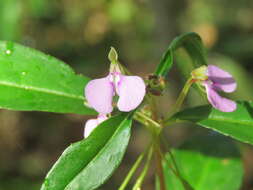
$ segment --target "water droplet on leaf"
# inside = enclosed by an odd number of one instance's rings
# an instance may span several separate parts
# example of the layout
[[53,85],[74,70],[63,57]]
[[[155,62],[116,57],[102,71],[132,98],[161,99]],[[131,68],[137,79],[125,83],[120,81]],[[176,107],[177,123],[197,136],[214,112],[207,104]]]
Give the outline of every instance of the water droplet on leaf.
[[13,42],[6,42],[6,47],[5,54],[7,55],[11,55],[13,52],[14,45]]
[[6,50],[5,52],[8,56],[9,54],[10,56],[11,52],[10,50]]

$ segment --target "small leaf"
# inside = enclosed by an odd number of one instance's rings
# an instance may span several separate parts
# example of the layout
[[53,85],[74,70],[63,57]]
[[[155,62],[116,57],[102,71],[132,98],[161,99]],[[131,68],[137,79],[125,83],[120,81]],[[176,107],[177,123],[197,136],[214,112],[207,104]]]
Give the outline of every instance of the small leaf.
[[96,114],[96,112],[89,108],[84,106],[85,100],[83,94],[84,88],[89,79],[80,75],[76,75],[72,69],[66,64],[52,57],[30,48],[25,47],[11,42],[0,42],[0,107],[3,108],[15,110],[36,111],[44,111],[66,113],[91,114]]
[[161,76],[165,77],[171,68],[173,64],[173,52],[171,46],[169,46],[168,50],[167,50],[163,56],[163,57],[160,63],[157,67],[155,73],[155,75]]
[[173,164],[169,153],[166,156],[168,161],[164,165],[164,173],[165,173],[167,189],[180,190],[190,189],[199,190],[238,190],[242,182],[243,174],[243,167],[239,152],[234,144],[228,139],[221,136],[214,135],[210,136],[194,137],[190,142],[186,142],[183,146],[178,149],[174,149],[172,153],[175,158],[179,172],[192,188],[183,187],[182,183],[174,174],[170,169],[168,164]]
[[232,112],[224,113],[226,112],[221,112],[213,108],[209,105],[201,106],[184,110],[174,115],[171,119],[179,122],[182,121],[190,121],[199,124],[199,125],[216,131],[221,133],[221,134],[230,136],[240,141],[248,143],[253,144],[253,102],[239,101],[241,102],[237,102],[237,107],[236,111]]
[[[181,62],[180,59],[177,61],[179,65],[179,69],[184,71],[181,72],[185,72],[185,67],[189,67],[192,69],[188,69],[187,73],[190,74],[191,70],[194,68],[199,67],[202,65],[206,65],[206,53],[201,39],[199,35],[195,33],[188,33],[181,35],[174,39],[169,46],[167,50],[163,56],[162,59],[156,69],[155,74],[156,75],[165,77],[171,68],[173,64],[173,57],[177,58],[183,55],[181,55],[175,54],[182,48],[184,49],[191,60],[191,62]],[[190,76],[185,76],[187,77],[191,76],[189,75]]]
[[105,182],[109,178],[120,163],[122,159],[129,141],[131,124],[132,123],[131,114],[124,113],[111,118],[102,123],[92,132],[88,138],[73,144],[67,148],[49,172],[41,189],[42,190],[91,190],[96,188]]

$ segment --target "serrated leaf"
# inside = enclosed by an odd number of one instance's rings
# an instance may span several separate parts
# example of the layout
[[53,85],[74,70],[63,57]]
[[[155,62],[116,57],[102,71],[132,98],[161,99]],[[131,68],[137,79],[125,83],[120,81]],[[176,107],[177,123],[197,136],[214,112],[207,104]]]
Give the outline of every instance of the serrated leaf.
[[[172,41],[162,58],[159,65],[158,65],[154,74],[156,75],[165,77],[171,68],[173,64],[173,57],[175,57],[178,63],[179,69],[183,71],[185,74],[186,69],[184,68],[190,68],[191,69],[187,69],[187,74],[191,74],[190,73],[193,68],[199,67],[202,65],[206,65],[206,53],[201,39],[199,35],[191,32],[192,33],[187,33],[179,36]],[[191,62],[187,61],[183,61],[183,62],[179,59],[182,55],[177,54],[179,49],[184,49],[187,54],[191,60]],[[190,76],[185,76],[188,77]]]
[[129,141],[132,120],[131,119],[131,113],[129,114],[124,113],[113,117],[100,124],[90,135],[88,138],[73,144],[67,148],[49,172],[41,189],[42,190],[91,190],[96,188],[105,182],[109,178],[120,163],[122,159]]
[[182,121],[190,121],[199,124],[199,125],[219,132],[224,135],[230,136],[240,141],[248,143],[253,144],[253,102],[241,101],[237,103],[237,107],[236,111],[227,113],[218,111],[209,105],[194,107],[196,108],[190,108],[182,111],[174,115],[171,119],[179,122]]
[[[239,190],[240,186],[242,182],[243,174],[243,165],[240,156],[239,152],[231,140],[221,136],[213,135],[203,136],[198,138],[194,137],[190,142],[185,142],[185,144],[178,149],[174,149],[172,153],[174,157],[179,171],[182,176],[192,188],[189,189],[200,190]],[[164,165],[164,173],[166,177],[166,185],[168,190],[172,189],[175,190],[184,190],[186,189],[178,178],[170,169],[168,164],[172,164],[170,153],[166,155],[168,161]]]
[[84,106],[85,98],[84,100],[83,91],[85,86],[89,80],[88,78],[80,75],[76,75],[72,69],[66,64],[55,58],[30,48],[25,47],[11,42],[6,42],[0,41],[0,107],[13,110],[38,111],[44,111],[66,113],[91,114],[97,114],[94,110]]

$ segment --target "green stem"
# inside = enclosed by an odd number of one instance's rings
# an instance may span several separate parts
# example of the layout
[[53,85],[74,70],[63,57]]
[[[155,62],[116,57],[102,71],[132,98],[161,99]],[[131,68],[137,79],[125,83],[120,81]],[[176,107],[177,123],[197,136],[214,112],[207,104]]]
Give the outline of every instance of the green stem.
[[163,155],[161,151],[160,144],[160,139],[158,135],[156,142],[156,156],[157,172],[159,179],[160,189],[162,190],[166,190],[165,181],[164,175],[162,162],[163,160]]
[[[173,170],[177,173],[176,174],[180,176],[179,168],[178,167],[174,156],[169,147],[167,142],[166,141],[165,137],[163,135],[161,138],[163,143],[166,147],[166,152],[167,150],[171,158],[172,162],[172,163],[174,166],[175,170]],[[166,156],[165,155],[165,160],[168,161]]]
[[125,66],[120,63],[118,63],[120,68],[123,72],[123,74],[129,75],[133,75],[132,74]]
[[[165,160],[168,166],[174,174],[174,175],[178,177],[178,178],[182,184],[185,190],[193,190],[193,189],[189,183],[184,179],[180,173],[180,171],[177,165],[176,160],[173,154],[170,150],[170,148],[169,148],[165,139],[166,138],[162,138],[163,142],[166,146],[168,152],[170,156],[172,162],[172,166],[170,163],[167,157],[168,156],[165,156]],[[174,165],[174,169],[173,167]]]
[[152,119],[156,121],[158,120],[158,118],[157,106],[154,96],[150,94],[151,95],[147,95],[151,110],[152,115]]
[[149,151],[146,163],[145,164],[144,168],[141,173],[140,175],[137,179],[135,184],[134,185],[132,190],[139,190],[143,182],[148,170],[150,163],[153,153],[153,146],[152,146]]
[[168,118],[164,120],[167,120],[174,114],[178,111],[179,111],[186,96],[187,95],[190,88],[193,83],[194,82],[192,78],[190,77],[185,84],[182,90],[179,95],[178,99],[177,99],[175,104],[171,112],[169,112],[168,117]]
[[[177,177],[182,178],[180,174],[179,169],[177,165],[176,161],[173,154],[169,149],[168,152],[171,158],[173,166],[175,167],[173,168],[174,167],[171,168],[174,173]],[[168,165],[169,163],[167,157],[165,157],[165,159],[167,162]]]
[[[142,113],[143,112],[136,111],[135,114],[137,117],[134,119],[136,119],[142,123],[142,124],[147,125],[151,125],[157,128],[160,128],[161,127],[159,123],[155,121],[148,116]],[[141,120],[138,120],[139,117]]]
[[146,151],[141,154],[140,155],[130,170],[126,177],[121,185],[118,190],[124,190],[128,184],[131,178],[135,172],[137,168],[138,168],[144,157],[146,153]]
[[185,190],[193,190],[193,189],[189,183],[182,177],[176,165],[174,157],[172,153],[170,155],[172,162],[173,166],[174,164],[175,169],[171,166],[169,161],[167,157],[165,158],[165,162],[166,161],[168,166],[177,177],[179,179]]

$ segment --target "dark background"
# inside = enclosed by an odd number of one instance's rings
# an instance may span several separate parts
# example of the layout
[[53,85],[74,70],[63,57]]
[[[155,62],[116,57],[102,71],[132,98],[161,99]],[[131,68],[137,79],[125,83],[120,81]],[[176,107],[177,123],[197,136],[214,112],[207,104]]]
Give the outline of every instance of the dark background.
[[[253,90],[252,80],[253,66],[253,0],[247,0],[114,0],[0,0],[0,40],[11,40],[35,48],[58,58],[72,66],[77,73],[81,73],[91,78],[102,77],[108,73],[109,63],[107,55],[111,45],[118,50],[121,62],[134,73],[143,77],[152,72],[169,43],[176,36],[185,32],[195,31],[201,36],[209,54],[209,63],[218,65],[230,71],[235,77],[238,83],[238,90],[230,96],[236,99],[252,100]],[[21,112],[0,110],[0,190],[34,190],[39,188],[46,174],[63,150],[71,143],[83,139],[83,127],[89,116],[55,114],[38,112]],[[147,145],[147,132],[138,124],[134,126],[129,148],[121,166],[108,182],[101,189],[116,189],[121,182],[135,158]],[[168,86],[167,93],[160,98],[161,112],[167,112],[183,85],[176,69],[173,69],[168,78]],[[192,134],[201,132],[208,133],[210,131],[194,126],[177,126],[166,131],[167,137],[172,145],[177,146]],[[252,147],[244,144],[242,153],[246,172],[243,190],[253,189],[253,154]],[[153,189],[154,178],[151,173],[146,180],[144,190]],[[201,104],[192,91],[188,100],[188,106]]]

